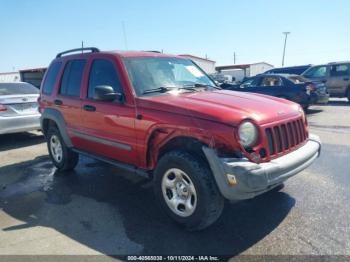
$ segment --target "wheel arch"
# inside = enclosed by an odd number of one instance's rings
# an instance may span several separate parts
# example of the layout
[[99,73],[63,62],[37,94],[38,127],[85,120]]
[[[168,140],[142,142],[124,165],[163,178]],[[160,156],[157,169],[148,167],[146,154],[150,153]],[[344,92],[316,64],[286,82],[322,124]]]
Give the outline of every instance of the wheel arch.
[[64,119],[62,115],[59,111],[54,109],[48,108],[49,109],[45,109],[41,116],[40,121],[42,130],[45,136],[46,136],[49,127],[53,125],[57,127],[67,147],[73,147],[72,143],[69,137],[65,127],[65,123]]
[[149,138],[147,143],[146,160],[146,164],[150,169],[154,169],[159,159],[168,152],[179,149],[194,153],[201,158],[207,162],[206,158],[202,150],[202,146],[204,145],[208,146],[210,143],[210,138],[206,136],[192,133],[183,132],[179,130],[165,131],[162,129],[157,129],[152,132]]

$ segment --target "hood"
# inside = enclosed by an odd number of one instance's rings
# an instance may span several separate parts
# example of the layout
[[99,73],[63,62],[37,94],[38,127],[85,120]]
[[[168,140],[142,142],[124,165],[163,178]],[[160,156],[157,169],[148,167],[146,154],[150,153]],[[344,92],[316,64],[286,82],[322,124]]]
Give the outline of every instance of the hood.
[[137,104],[141,108],[151,109],[159,111],[163,111],[191,116],[213,121],[225,123],[231,125],[238,125],[243,119],[251,119],[255,121],[259,124],[263,124],[298,116],[302,113],[299,112],[299,105],[283,99],[259,94],[224,90],[218,90],[214,91],[210,91],[188,92],[176,94],[172,94],[168,93],[160,96],[144,97],[140,97]]

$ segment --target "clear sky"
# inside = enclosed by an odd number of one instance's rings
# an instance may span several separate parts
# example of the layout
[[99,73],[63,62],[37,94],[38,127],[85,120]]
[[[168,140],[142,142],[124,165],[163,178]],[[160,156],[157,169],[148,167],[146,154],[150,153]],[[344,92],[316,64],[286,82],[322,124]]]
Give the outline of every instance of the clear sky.
[[[103,50],[164,50],[164,52],[176,54],[187,53],[199,56],[205,56],[216,61],[218,65],[233,64],[233,52],[237,55],[236,64],[265,61],[276,66],[281,66],[283,46],[283,31],[291,31],[287,44],[285,65],[314,64],[342,60],[350,60],[350,0],[344,0],[281,0],[277,1],[249,0],[178,0],[174,1],[158,0],[101,0],[97,1],[67,0],[0,0],[0,73],[27,68],[47,66],[57,53],[63,50],[79,47],[83,39],[86,46],[95,46]],[[125,24],[126,42],[123,33],[122,20]]]

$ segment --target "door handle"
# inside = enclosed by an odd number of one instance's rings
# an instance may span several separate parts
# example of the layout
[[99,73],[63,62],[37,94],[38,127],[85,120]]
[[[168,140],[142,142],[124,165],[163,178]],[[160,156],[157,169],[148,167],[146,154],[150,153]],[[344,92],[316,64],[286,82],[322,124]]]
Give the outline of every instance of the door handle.
[[56,99],[55,101],[54,99],[54,104],[57,105],[62,105],[63,104],[62,100]]
[[93,112],[96,111],[96,107],[91,105],[84,105],[83,108],[85,111]]
[[345,81],[348,81],[350,79],[347,77],[342,79]]

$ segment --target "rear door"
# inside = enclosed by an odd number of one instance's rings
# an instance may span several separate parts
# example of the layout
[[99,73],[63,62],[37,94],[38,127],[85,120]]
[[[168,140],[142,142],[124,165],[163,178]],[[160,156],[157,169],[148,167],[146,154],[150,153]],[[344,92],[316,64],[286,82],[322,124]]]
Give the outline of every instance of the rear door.
[[332,96],[341,97],[345,96],[346,94],[347,89],[350,85],[350,64],[339,64],[335,65],[331,65],[330,68],[330,76],[326,84]]
[[125,90],[122,84],[120,71],[114,57],[103,56],[91,58],[89,65],[89,71],[86,90],[82,105],[82,132],[75,134],[85,141],[78,146],[82,149],[93,153],[126,163],[136,165],[138,164],[138,158],[136,152],[137,145],[135,131],[135,108],[132,102],[126,99],[125,103],[100,101],[94,99],[94,88],[101,85],[110,86],[117,92],[124,94]]
[[[58,109],[62,114],[65,121],[66,127],[71,137],[72,132],[80,130],[82,122],[81,119],[81,98],[80,100],[82,82],[84,71],[87,61],[84,59],[72,59],[74,60],[69,60],[65,63],[63,75],[60,84],[59,88],[58,93],[54,100],[54,107]],[[72,142],[75,147],[77,143],[73,136]]]

